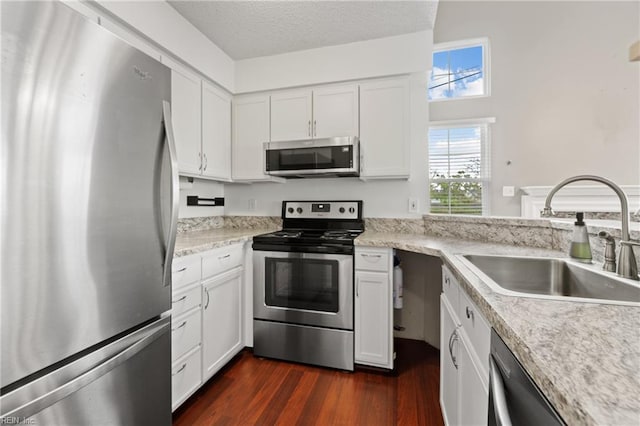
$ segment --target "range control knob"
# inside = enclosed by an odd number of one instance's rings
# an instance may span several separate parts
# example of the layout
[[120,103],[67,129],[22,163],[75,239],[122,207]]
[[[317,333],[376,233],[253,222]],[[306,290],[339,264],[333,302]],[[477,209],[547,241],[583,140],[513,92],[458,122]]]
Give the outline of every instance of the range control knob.
[[340,213],[344,213],[345,212],[345,208],[344,207],[340,207],[339,210]]
[[290,207],[287,209],[288,213],[293,213],[294,211],[295,210],[291,207]]
[[353,213],[351,214],[355,213],[355,209],[354,207],[350,207],[349,209],[349,213]]
[[300,207],[299,207],[296,209],[297,213],[301,214],[303,211],[304,210]]

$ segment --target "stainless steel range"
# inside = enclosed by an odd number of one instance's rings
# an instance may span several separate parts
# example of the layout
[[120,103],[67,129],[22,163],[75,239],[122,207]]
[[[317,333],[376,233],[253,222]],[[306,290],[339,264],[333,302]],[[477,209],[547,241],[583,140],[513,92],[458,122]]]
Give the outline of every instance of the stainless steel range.
[[353,318],[354,279],[353,264],[353,240],[365,229],[362,217],[362,201],[284,201],[282,207],[283,231],[253,237],[254,261],[254,355],[349,370],[353,371],[354,359]]

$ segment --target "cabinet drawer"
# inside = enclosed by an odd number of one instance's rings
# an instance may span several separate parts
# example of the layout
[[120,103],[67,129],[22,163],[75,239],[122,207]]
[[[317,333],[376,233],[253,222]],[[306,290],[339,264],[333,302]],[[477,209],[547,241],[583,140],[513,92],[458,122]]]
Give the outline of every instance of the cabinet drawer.
[[355,255],[355,270],[361,270],[387,272],[390,270],[390,263],[391,249],[371,249],[373,248],[360,249],[356,248]]
[[450,271],[446,266],[442,266],[442,284],[443,292],[449,303],[454,310],[454,312],[458,312],[459,300],[459,295],[460,291],[458,282]]
[[478,359],[485,380],[488,380],[488,364],[490,348],[490,340],[491,328],[477,306],[464,291],[460,291],[458,314],[463,329],[469,340],[471,348],[471,352],[474,352]]
[[200,344],[201,338],[201,310],[198,308],[195,309],[180,317],[172,318],[172,333],[171,337],[172,345],[172,360],[176,360],[181,356],[194,347]]
[[234,244],[236,245],[227,246],[207,252],[202,255],[202,265],[203,269],[201,278],[206,279],[236,267],[242,265],[243,261],[243,244]]
[[179,360],[173,363],[171,370],[172,378],[172,411],[174,411],[192,394],[198,389],[201,383],[201,352],[200,347],[196,347],[191,351]]
[[178,291],[173,292],[172,297],[172,308],[171,312],[173,319],[179,316],[183,313],[201,304],[201,287],[199,283],[189,286]]
[[201,277],[201,259],[199,255],[191,255],[189,256],[181,257],[173,259],[172,272],[172,288],[175,290],[179,288],[199,281]]

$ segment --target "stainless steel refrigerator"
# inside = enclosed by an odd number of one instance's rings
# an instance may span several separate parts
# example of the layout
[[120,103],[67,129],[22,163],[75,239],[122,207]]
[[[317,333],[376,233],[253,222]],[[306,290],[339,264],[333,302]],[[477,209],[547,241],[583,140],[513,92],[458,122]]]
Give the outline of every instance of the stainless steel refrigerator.
[[18,420],[40,425],[166,425],[171,423],[170,316],[171,267],[177,217],[177,173],[170,121],[170,70],[59,2],[1,2],[2,57],[1,62],[1,245],[1,370],[0,423],[15,424]]

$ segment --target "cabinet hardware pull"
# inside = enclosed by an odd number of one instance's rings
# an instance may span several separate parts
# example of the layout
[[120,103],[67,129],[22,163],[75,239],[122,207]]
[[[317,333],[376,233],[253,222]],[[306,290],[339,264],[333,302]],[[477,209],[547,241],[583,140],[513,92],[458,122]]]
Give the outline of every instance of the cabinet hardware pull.
[[359,297],[359,279],[356,279],[356,297]]
[[205,164],[204,162],[204,170],[202,171],[206,171],[207,169],[208,164],[208,160],[206,154],[207,153],[203,154]]
[[311,120],[309,120],[308,123],[308,136],[312,137],[310,136],[312,136],[311,131]]
[[383,256],[380,254],[370,254],[362,253],[361,256],[363,257],[380,258]]
[[317,136],[317,125],[316,120],[314,120],[313,125],[313,136]]
[[467,318],[472,320],[473,322],[474,317],[474,313],[472,309],[470,309],[467,305],[466,310],[466,314]]
[[179,273],[184,271],[188,268],[186,267],[184,267],[178,270],[174,271],[174,273]]
[[201,171],[202,171],[202,155],[199,151],[198,156],[199,165],[198,170]]
[[448,286],[450,283],[450,279],[449,277],[445,277],[445,282]]
[[219,260],[222,260],[230,257],[230,254],[226,254],[226,255],[218,257]]
[[174,332],[183,327],[187,324],[187,321],[185,321],[177,327],[172,329],[172,332]]
[[449,340],[449,349],[451,360],[455,368],[458,369],[458,366],[456,358],[453,354],[453,346],[458,339],[457,330],[457,326],[452,332],[450,337]]
[[206,310],[208,307],[210,300],[210,296],[208,291],[205,287],[205,292],[207,297],[207,301],[204,308]]
[[187,295],[184,295],[184,296],[176,300],[172,300],[172,303],[177,303],[182,301],[186,299],[187,297]]
[[171,375],[174,376],[182,372],[186,367],[186,363],[184,363],[176,372]]

